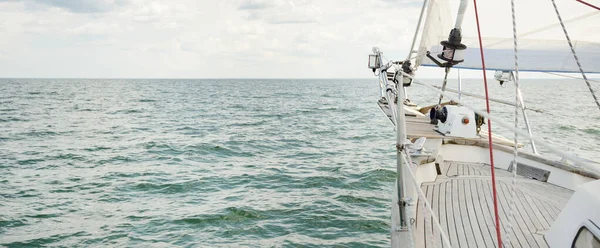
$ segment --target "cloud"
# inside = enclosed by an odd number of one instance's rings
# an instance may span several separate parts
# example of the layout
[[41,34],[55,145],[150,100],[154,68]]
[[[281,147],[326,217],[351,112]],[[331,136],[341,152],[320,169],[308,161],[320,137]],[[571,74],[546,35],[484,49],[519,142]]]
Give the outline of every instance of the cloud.
[[412,0],[379,0],[392,7],[400,8],[407,7],[417,7],[422,6],[423,2],[424,1]]
[[68,33],[75,34],[98,35],[111,34],[121,32],[124,30],[119,24],[115,23],[95,22],[97,23],[87,23],[67,30]]
[[[393,21],[393,25],[381,25],[381,18],[398,15],[404,18],[419,9],[402,9],[390,8],[378,0],[341,4],[335,1],[299,0],[247,0],[225,1],[169,0],[100,0],[96,1],[86,0],[28,0],[14,1],[0,0],[0,9],[4,18],[0,23],[0,29],[5,31],[0,46],[6,48],[0,59],[0,74],[6,76],[41,77],[230,77],[233,69],[238,77],[320,77],[334,75],[360,76],[364,68],[364,57],[373,45],[378,45],[392,58],[392,48],[408,46],[403,40],[403,26],[414,21]],[[44,66],[49,60],[43,58],[61,58],[58,62],[54,61],[51,66]],[[32,72],[32,67],[40,69]],[[380,2],[374,6],[372,1]],[[416,15],[410,15],[415,20]]]
[[240,10],[253,10],[270,8],[275,6],[276,5],[275,3],[271,1],[271,2],[263,0],[246,0],[241,3],[237,9]]
[[69,12],[76,13],[99,13],[108,12],[116,8],[126,5],[128,2],[125,0],[76,0],[72,1],[68,0],[23,0],[19,1],[9,0],[9,2],[22,2],[26,4],[29,8],[37,9],[41,6],[52,7],[63,9]]
[[246,20],[258,20],[263,21],[269,24],[297,24],[318,23],[322,15],[322,13],[318,7],[310,1],[288,1],[284,2],[276,1],[247,1],[238,7],[238,10],[246,12]]

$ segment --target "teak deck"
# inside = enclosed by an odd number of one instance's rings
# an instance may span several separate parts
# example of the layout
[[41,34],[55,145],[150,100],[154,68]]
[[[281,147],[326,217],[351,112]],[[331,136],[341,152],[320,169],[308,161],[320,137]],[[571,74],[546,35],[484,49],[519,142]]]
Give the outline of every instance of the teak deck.
[[[497,241],[494,220],[494,211],[490,176],[490,165],[482,164],[455,162],[446,162],[441,175],[433,182],[422,184],[421,188],[432,205],[432,209],[436,214],[453,247],[497,247]],[[516,198],[514,202],[514,209],[510,207],[511,197],[512,173],[501,169],[495,169],[503,247],[548,247],[543,236],[557,217],[561,210],[565,206],[573,191],[553,185],[522,177],[517,175]],[[419,200],[417,208],[416,231],[416,239],[417,247],[444,247],[441,237],[430,216],[426,212],[423,202]],[[514,216],[512,226],[508,224],[508,217],[511,210]]]

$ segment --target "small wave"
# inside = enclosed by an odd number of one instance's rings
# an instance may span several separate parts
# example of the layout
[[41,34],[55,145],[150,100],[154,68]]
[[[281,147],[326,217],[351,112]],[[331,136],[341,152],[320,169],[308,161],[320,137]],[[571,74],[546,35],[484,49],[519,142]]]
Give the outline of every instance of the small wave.
[[151,99],[142,99],[138,100],[138,102],[157,102],[157,100]]
[[396,179],[396,172],[390,170],[380,169],[376,169],[364,173],[359,176],[359,180],[354,182],[350,183],[351,186],[357,188],[362,188],[375,189],[379,188],[383,185],[387,185],[391,182],[394,182]]
[[205,191],[206,183],[201,180],[194,179],[189,181],[179,182],[150,182],[148,181],[134,184],[133,186],[126,186],[125,188],[121,188],[125,191],[133,190],[138,191],[149,192],[163,194],[177,194],[191,192],[195,192],[199,190]]
[[11,247],[41,247],[50,245],[52,246],[56,245],[55,243],[63,241],[73,237],[87,236],[91,236],[91,234],[83,231],[77,231],[79,232],[64,234],[57,234],[46,237],[32,239],[12,242],[13,243],[8,243],[2,244]]
[[600,135],[600,129],[588,128],[584,129],[579,129],[583,132],[587,134],[593,135],[597,136]]
[[369,200],[364,198],[352,196],[350,195],[342,195],[335,198],[337,200],[346,203],[367,203],[371,201]]
[[143,113],[143,110],[137,109],[130,109],[126,110],[120,110],[109,113],[111,114],[130,114]]
[[103,179],[110,180],[118,178],[133,178],[148,177],[153,176],[151,177],[163,176],[167,176],[168,174],[161,172],[157,172],[147,171],[145,172],[109,172],[102,176]]
[[248,106],[241,104],[235,104],[230,107],[233,109],[244,109]]
[[184,224],[202,226],[213,225],[221,223],[234,222],[243,222],[247,221],[264,219],[266,217],[260,212],[250,208],[245,208],[229,207],[225,209],[224,213],[218,214],[207,214],[190,216],[185,218],[174,220],[173,222],[177,224]]
[[95,146],[91,147],[82,149],[89,152],[97,151],[108,150],[113,149],[109,147],[99,146]]
[[347,188],[348,186],[345,181],[344,179],[335,177],[327,176],[315,176],[311,177],[307,177],[302,180],[302,185],[303,185],[307,188],[317,188],[326,187],[343,188]]
[[31,165],[35,164],[46,161],[43,159],[25,159],[23,160],[19,160],[16,162],[20,165]]
[[219,145],[202,144],[200,145],[196,145],[186,146],[185,149],[186,152],[195,153],[206,155],[210,154],[219,157],[252,157],[255,155],[250,152],[241,151],[231,148],[232,149]]
[[49,156],[45,158],[48,160],[70,160],[83,161],[87,160],[83,156],[71,153],[66,153],[68,154],[61,154],[54,156]]
[[231,124],[229,126],[249,127],[254,126],[260,126],[268,123],[266,122],[268,121],[262,120],[261,121],[253,122],[247,122]]
[[4,109],[0,109],[0,112],[8,112],[17,111],[20,109],[10,108],[2,108]]
[[39,214],[29,215],[25,215],[25,217],[38,219],[42,219],[53,218],[61,216],[61,214],[57,213],[46,213],[48,214],[41,213],[37,213]]
[[321,107],[316,109],[322,111],[324,110],[326,111],[329,110],[337,110],[340,108],[336,106],[332,106],[334,107]]
[[196,131],[199,129],[188,126],[185,126],[183,127],[179,127],[174,130],[177,131]]
[[30,131],[22,134],[26,135],[24,136],[42,137],[54,136],[59,134],[59,133],[52,131],[47,131],[49,130],[44,131],[40,131],[34,130],[35,131]]
[[570,125],[560,125],[559,128],[559,130],[565,130],[569,131],[577,129],[575,128],[577,127]]
[[116,156],[109,159],[103,160],[98,161],[97,163],[101,165],[106,164],[120,163],[133,161],[131,158],[123,156]]
[[5,118],[0,118],[0,122],[26,122],[30,120],[14,117],[7,117]]
[[55,193],[68,193],[86,191],[90,190],[94,191],[103,188],[111,186],[113,184],[110,182],[95,182],[93,183],[87,183],[68,186],[54,189],[50,190],[50,192]]
[[7,228],[13,227],[17,227],[24,226],[28,224],[26,220],[22,219],[0,219],[0,227]]

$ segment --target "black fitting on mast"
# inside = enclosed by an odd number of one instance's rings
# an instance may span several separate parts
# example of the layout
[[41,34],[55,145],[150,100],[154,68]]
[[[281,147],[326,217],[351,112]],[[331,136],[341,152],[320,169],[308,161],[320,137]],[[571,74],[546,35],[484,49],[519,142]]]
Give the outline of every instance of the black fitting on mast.
[[[396,71],[394,77],[394,82],[397,84],[402,81],[402,86],[406,87],[410,86],[412,83],[412,79],[408,77],[403,77],[402,73],[398,71]],[[403,72],[409,75],[413,76],[414,72],[411,66],[411,64],[410,60],[405,60],[407,61],[400,62],[402,71]]]
[[[447,41],[442,41],[439,43],[443,46],[443,53],[438,54],[438,58],[448,62],[448,64],[453,65],[457,64],[464,61],[462,55],[462,51],[466,49],[466,45],[461,43],[462,39],[461,29],[453,28],[450,33]],[[458,50],[461,56],[456,57]]]
[[455,28],[451,30],[448,39],[439,43],[444,47],[442,53],[438,54],[436,59],[433,55],[432,57],[428,50],[426,56],[439,66],[449,68],[455,65],[464,61],[464,51],[468,47],[460,42],[462,42],[462,36],[461,29]]

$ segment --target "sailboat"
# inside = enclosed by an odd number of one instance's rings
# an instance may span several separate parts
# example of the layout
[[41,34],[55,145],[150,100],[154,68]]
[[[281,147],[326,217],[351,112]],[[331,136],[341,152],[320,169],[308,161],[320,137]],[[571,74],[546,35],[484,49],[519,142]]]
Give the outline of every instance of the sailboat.
[[[408,56],[402,60],[385,62],[382,50],[375,47],[369,57],[369,67],[378,79],[380,94],[377,103],[396,129],[397,178],[392,199],[391,226],[391,247],[576,247],[600,247],[600,164],[574,156],[534,136],[527,115],[528,109],[519,86],[519,72],[556,73],[581,79],[581,83],[570,87],[588,87],[591,97],[578,96],[600,106],[587,74],[600,72],[600,44],[592,40],[576,40],[572,38],[586,38],[585,33],[598,30],[595,26],[600,25],[600,7],[582,0],[481,1],[479,7],[476,0],[424,0]],[[460,78],[457,91],[447,86],[449,71],[462,70],[482,70],[485,95],[461,91]],[[419,85],[441,96],[428,106],[420,107],[411,101],[408,92],[412,85]],[[487,89],[488,80],[514,85],[514,99],[490,99]],[[495,101],[515,108],[514,123],[508,123],[490,113],[489,101]],[[439,85],[431,85],[418,80],[419,68],[436,67],[445,73]],[[486,100],[486,112],[466,103],[461,97],[478,97]],[[514,132],[514,139],[507,139],[492,132],[492,125],[499,125]],[[541,146],[563,158],[558,160],[541,155],[537,149]],[[487,79],[485,71],[495,71],[494,79]],[[520,141],[527,140],[532,147],[525,147]]]

